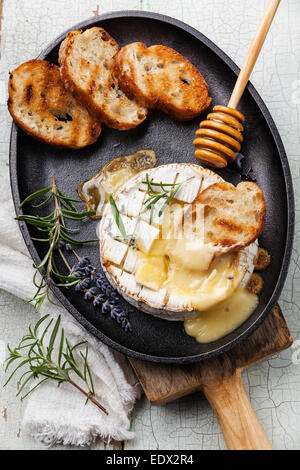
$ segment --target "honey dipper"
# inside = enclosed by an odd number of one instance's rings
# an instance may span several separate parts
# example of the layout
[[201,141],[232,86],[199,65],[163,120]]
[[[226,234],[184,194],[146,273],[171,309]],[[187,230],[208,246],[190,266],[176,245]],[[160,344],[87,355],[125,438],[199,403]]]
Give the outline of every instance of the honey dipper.
[[270,27],[280,2],[280,0],[269,0],[260,23],[251,44],[227,106],[216,105],[213,109],[213,113],[208,114],[207,119],[200,123],[200,127],[196,132],[196,137],[194,144],[196,148],[195,155],[198,160],[209,166],[217,168],[222,168],[227,166],[228,162],[235,160],[236,156],[236,152],[240,151],[243,140],[242,133],[244,129],[243,124],[245,120],[243,114],[236,109],[246,86],[261,49]]

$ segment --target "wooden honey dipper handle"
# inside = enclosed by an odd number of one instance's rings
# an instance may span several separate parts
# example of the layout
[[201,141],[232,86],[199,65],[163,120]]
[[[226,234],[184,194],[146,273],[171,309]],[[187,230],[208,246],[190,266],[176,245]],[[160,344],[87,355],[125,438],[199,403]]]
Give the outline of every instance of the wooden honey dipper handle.
[[260,23],[255,34],[240,72],[233,91],[227,107],[233,108],[237,107],[241,97],[247,84],[252,71],[260,52],[270,27],[280,2],[280,0],[269,0]]
[[251,44],[229,101],[228,106],[215,106],[212,113],[209,114],[205,120],[200,123],[200,127],[196,132],[196,137],[194,144],[196,148],[195,155],[197,159],[209,166],[221,168],[227,166],[228,161],[232,161],[236,159],[236,154],[241,148],[244,117],[236,108],[244,91],[274,17],[281,0],[269,0],[266,8],[253,40]]

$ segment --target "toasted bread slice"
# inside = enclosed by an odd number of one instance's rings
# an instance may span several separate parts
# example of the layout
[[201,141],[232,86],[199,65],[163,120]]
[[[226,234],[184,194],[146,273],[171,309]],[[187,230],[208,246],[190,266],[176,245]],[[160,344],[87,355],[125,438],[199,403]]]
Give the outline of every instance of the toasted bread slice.
[[83,31],[74,31],[70,32],[60,46],[59,55],[59,60],[62,79],[66,87],[70,89],[88,108],[96,117],[110,127],[122,130],[134,128],[142,122],[147,116],[147,109],[134,100],[129,99],[119,87],[114,68],[115,58],[120,48],[116,42],[103,28],[94,27]]
[[42,141],[53,145],[74,148],[81,148],[96,141],[101,132],[101,125],[90,116],[86,108],[74,99],[71,93],[65,89],[60,78],[59,67],[43,60],[31,60],[21,65],[10,74],[8,86],[9,95],[8,104],[9,111],[14,120],[25,132]]
[[246,246],[255,241],[261,232],[265,221],[265,203],[262,191],[257,184],[250,182],[242,182],[236,187],[227,182],[220,182],[210,186],[201,193],[199,195],[193,204],[200,204],[204,205],[204,239],[205,243],[212,243],[223,248],[222,252],[234,251]]
[[136,42],[123,47],[116,57],[116,69],[120,86],[130,98],[135,98],[149,108],[159,108],[177,120],[188,120],[196,117],[209,106],[211,99],[208,94],[208,86],[202,75],[192,63],[179,53],[171,48],[160,45],[155,45],[148,48],[142,43]]

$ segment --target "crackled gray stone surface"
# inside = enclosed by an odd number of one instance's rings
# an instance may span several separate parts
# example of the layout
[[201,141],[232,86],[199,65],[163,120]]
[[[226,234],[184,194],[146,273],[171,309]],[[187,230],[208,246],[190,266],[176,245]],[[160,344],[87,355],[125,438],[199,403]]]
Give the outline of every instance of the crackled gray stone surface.
[[[274,447],[278,449],[300,449],[300,292],[299,288],[300,274],[300,162],[300,32],[299,28],[300,4],[298,0],[288,0],[281,4],[253,74],[252,81],[266,103],[279,129],[290,163],[294,184],[296,203],[296,230],[292,260],[287,280],[280,299],[280,303],[295,342],[294,347],[247,371],[243,376],[246,389],[255,410]],[[8,185],[8,151],[11,120],[6,109],[6,92],[8,71],[24,61],[35,57],[50,41],[67,28],[96,14],[115,10],[140,9],[166,14],[180,19],[196,28],[218,45],[240,66],[266,3],[261,0],[169,0],[83,0],[0,0],[1,21],[0,108],[0,185]],[[217,420],[202,394],[196,394],[161,407],[151,407],[144,396],[135,407],[133,427],[136,432],[136,440],[125,443],[125,449],[222,449],[226,448]],[[15,387],[12,383],[7,389],[0,391],[0,449],[37,449],[44,448],[22,432],[21,422],[24,405],[15,396]],[[25,326],[35,318],[33,307],[4,292],[0,292],[0,363],[4,360],[6,342],[14,343],[20,336]],[[97,442],[92,448],[103,449],[103,443]]]

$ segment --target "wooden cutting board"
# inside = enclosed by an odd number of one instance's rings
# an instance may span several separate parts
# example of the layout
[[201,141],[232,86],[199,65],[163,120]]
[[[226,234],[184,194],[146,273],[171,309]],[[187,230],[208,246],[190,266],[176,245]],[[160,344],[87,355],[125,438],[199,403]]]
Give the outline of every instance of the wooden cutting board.
[[244,450],[273,449],[263,429],[256,416],[244,389],[241,377],[241,371],[291,346],[293,340],[279,306],[277,304],[271,313],[257,330],[247,339],[243,341],[226,353],[194,364],[181,365],[159,364],[128,358],[150,402],[154,405],[158,405],[172,401],[189,394],[202,390],[213,408],[220,424],[228,449]]

